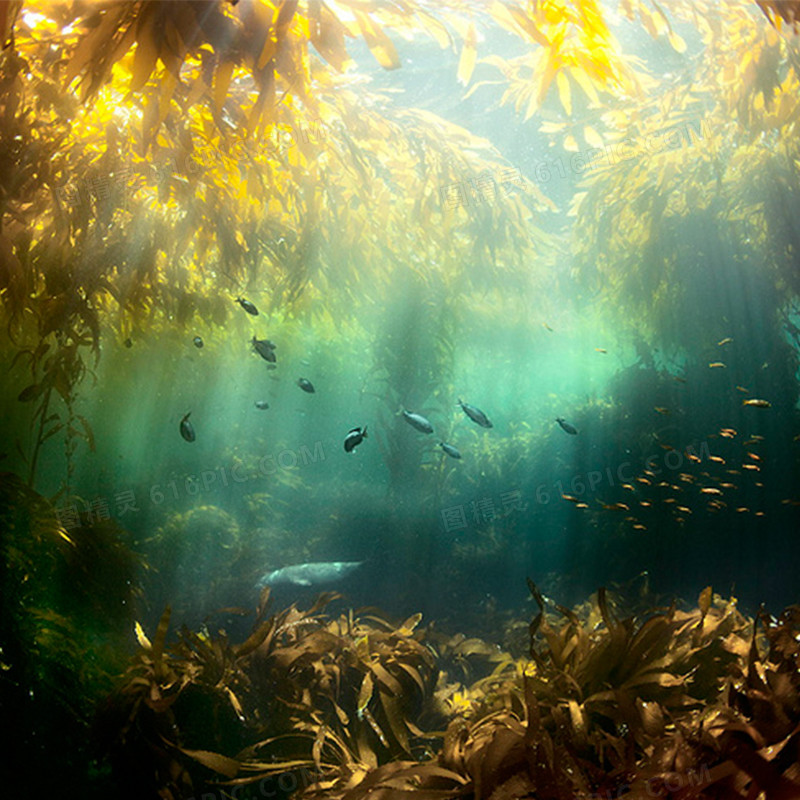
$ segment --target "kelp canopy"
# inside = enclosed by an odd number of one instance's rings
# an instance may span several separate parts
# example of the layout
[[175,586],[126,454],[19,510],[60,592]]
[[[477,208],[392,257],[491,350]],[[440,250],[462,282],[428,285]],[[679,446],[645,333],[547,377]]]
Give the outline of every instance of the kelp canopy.
[[[559,278],[553,271],[565,258],[543,232],[544,213],[574,214],[580,234],[571,239],[572,278],[581,296],[625,305],[624,320],[609,309],[607,323],[649,343],[673,329],[678,349],[709,330],[699,307],[718,284],[695,276],[704,257],[725,249],[741,278],[796,295],[792,226],[774,205],[777,182],[789,208],[797,190],[795,177],[798,58],[789,4],[759,3],[768,23],[755,4],[675,1],[667,6],[628,0],[609,10],[590,0],[474,5],[464,3],[144,2],[5,3],[2,10],[2,205],[0,220],[0,290],[11,352],[18,355],[18,397],[34,411],[31,440],[17,445],[32,481],[43,441],[66,435],[68,472],[78,436],[92,444],[91,420],[73,413],[73,393],[99,356],[102,336],[124,341],[149,327],[181,328],[199,320],[225,326],[235,309],[227,297],[256,290],[273,315],[310,320],[321,334],[354,330],[402,284],[416,285],[429,304],[455,325],[491,326],[500,308],[518,322],[552,313],[543,297]],[[400,37],[458,51],[457,77],[471,92],[494,90],[563,154],[573,173],[586,175],[569,209],[544,196],[555,165],[539,164],[534,180],[525,180],[486,142],[427,110],[408,108],[362,80],[348,51],[362,41],[383,69],[402,67]],[[659,76],[644,56],[621,46],[609,24],[618,14],[674,54],[675,71]],[[466,177],[504,171],[508,179],[496,187],[497,202],[452,206],[450,189],[460,195]],[[483,55],[478,28],[497,25],[520,39],[521,56]],[[705,253],[681,253],[683,234],[713,224],[719,238]],[[687,124],[702,143],[686,164],[681,147],[664,146],[663,136]],[[524,316],[496,291],[500,281],[538,309]],[[775,310],[788,323],[794,300]],[[632,157],[643,146],[651,153],[647,161]],[[474,81],[476,62],[489,77]],[[556,104],[568,121],[554,121]],[[665,326],[679,314],[685,324]],[[458,285],[458,304],[447,292]]]

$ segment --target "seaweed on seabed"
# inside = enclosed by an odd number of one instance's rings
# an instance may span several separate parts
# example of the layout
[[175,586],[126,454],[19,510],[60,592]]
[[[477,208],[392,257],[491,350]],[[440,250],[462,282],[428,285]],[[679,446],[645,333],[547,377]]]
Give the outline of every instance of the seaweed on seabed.
[[198,633],[182,628],[175,643],[167,645],[170,611],[166,610],[151,640],[137,623],[138,652],[107,704],[97,733],[110,743],[109,755],[121,787],[140,799],[168,794],[174,798],[192,797],[214,786],[248,785],[274,774],[313,768],[317,781],[359,782],[370,770],[392,758],[413,755],[425,738],[413,723],[437,682],[434,658],[415,633],[419,614],[398,626],[375,614],[346,614],[330,619],[321,612],[337,594],[324,593],[308,611],[292,607],[268,614],[269,589],[264,591],[252,634],[242,644],[232,644],[224,631]]
[[[349,800],[412,800],[415,796],[444,798],[535,797],[539,800],[565,800],[576,797],[670,796],[720,798],[768,797],[786,800],[800,796],[800,769],[797,755],[800,742],[800,609],[790,607],[776,621],[760,613],[757,624],[738,613],[735,601],[713,597],[710,586],[701,593],[697,608],[686,613],[674,606],[635,618],[617,619],[611,613],[606,592],[600,590],[591,609],[582,616],[557,606],[557,617],[546,613],[543,599],[534,584],[530,586],[541,610],[531,625],[531,656],[511,669],[505,663],[493,682],[480,681],[466,693],[478,714],[451,720],[438,758],[423,763],[397,762],[374,769],[358,786],[326,795]],[[493,700],[487,704],[482,687],[489,687]]]
[[5,745],[3,786],[8,790],[24,785],[26,794],[49,791],[64,795],[66,788],[85,797],[92,754],[87,747],[88,733],[96,704],[112,686],[111,674],[121,669],[124,649],[120,639],[134,601],[137,558],[125,545],[124,533],[110,520],[92,525],[85,517],[66,531],[50,502],[26,485],[25,481],[13,473],[0,473],[0,630],[2,634],[2,670],[0,674],[0,706],[15,728]]

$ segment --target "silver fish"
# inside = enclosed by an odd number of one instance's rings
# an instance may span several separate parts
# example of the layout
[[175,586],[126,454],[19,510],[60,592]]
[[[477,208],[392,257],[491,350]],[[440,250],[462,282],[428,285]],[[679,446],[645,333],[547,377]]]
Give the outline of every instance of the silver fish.
[[288,566],[268,572],[258,581],[257,587],[287,585],[310,586],[336,582],[347,577],[358,569],[365,562],[314,562]]
[[405,420],[413,427],[419,431],[428,434],[433,433],[433,426],[426,418],[421,415],[403,409],[402,414]]
[[492,428],[493,426],[491,422],[485,414],[485,413],[476,407],[464,402],[459,399],[458,403],[467,416],[479,425],[485,428]]
[[255,401],[255,407],[260,410],[265,410],[269,408],[269,404],[268,401],[264,400],[257,400],[259,401]]

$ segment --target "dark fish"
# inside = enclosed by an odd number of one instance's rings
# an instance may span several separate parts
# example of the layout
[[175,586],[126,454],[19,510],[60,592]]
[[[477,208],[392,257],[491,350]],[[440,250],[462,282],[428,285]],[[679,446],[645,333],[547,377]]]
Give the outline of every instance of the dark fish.
[[367,438],[367,425],[362,428],[358,427],[350,430],[344,440],[344,450],[347,452],[352,452],[356,446],[357,446],[362,442],[364,438]]
[[237,297],[236,302],[249,314],[255,316],[259,314],[258,310],[253,303],[246,299],[241,297]]
[[255,401],[255,407],[261,410],[265,410],[269,408],[269,404],[267,401],[263,400],[257,400],[259,401]]
[[446,454],[451,457],[455,459],[461,459],[462,457],[458,449],[452,445],[444,442],[439,442],[439,445]]
[[315,389],[312,383],[308,379],[300,377],[297,381],[297,385],[304,391],[308,393],[314,393]]
[[492,428],[493,426],[491,422],[481,409],[464,402],[459,399],[458,403],[466,414],[471,419],[479,425],[485,428]]
[[129,337],[125,339],[123,343],[125,347],[130,349],[132,347],[133,343],[130,337]]
[[430,435],[433,431],[433,426],[426,418],[421,415],[407,411],[403,408],[402,413],[405,420],[413,427],[419,431]]
[[203,348],[204,344],[203,339],[199,336],[195,336],[193,339],[193,344],[198,348]]
[[260,340],[253,336],[252,343],[254,350],[266,361],[274,363],[276,362],[276,356],[274,350],[276,349],[276,345],[268,339]]
[[571,435],[577,435],[578,433],[577,429],[572,425],[568,423],[562,418],[556,418],[556,421],[565,432]]
[[192,412],[188,412],[182,419],[180,423],[180,432],[182,437],[188,442],[194,442],[196,437],[194,429],[188,418]]

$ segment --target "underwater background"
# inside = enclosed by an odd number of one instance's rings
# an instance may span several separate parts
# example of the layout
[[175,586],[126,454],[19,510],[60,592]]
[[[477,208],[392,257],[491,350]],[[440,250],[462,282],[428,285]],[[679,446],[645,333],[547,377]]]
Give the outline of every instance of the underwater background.
[[3,759],[2,782],[13,793],[146,798],[311,797],[392,800],[606,797],[800,797],[800,375],[800,148],[800,4],[786,0],[507,0],[386,0],[150,0],[106,2],[32,0],[0,4],[0,428],[0,704],[15,739]]

